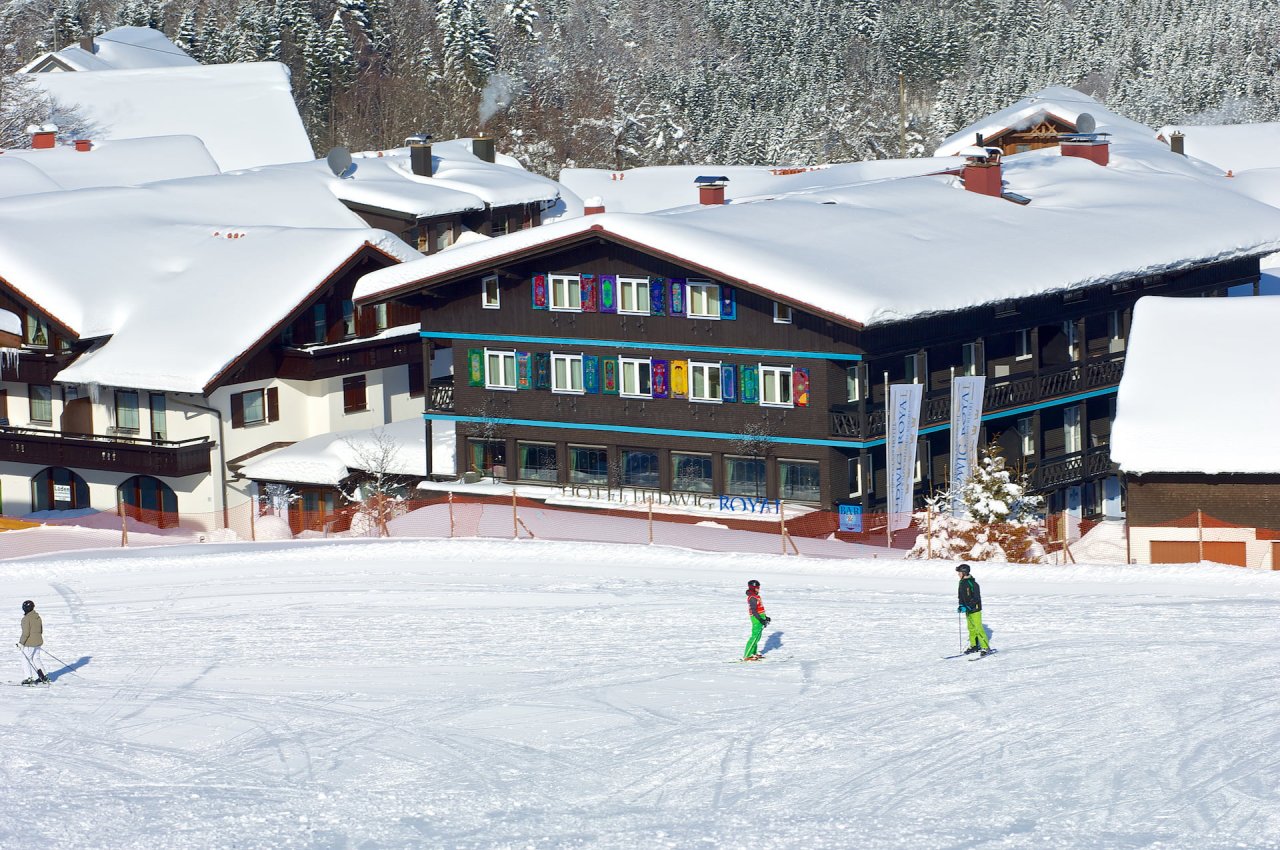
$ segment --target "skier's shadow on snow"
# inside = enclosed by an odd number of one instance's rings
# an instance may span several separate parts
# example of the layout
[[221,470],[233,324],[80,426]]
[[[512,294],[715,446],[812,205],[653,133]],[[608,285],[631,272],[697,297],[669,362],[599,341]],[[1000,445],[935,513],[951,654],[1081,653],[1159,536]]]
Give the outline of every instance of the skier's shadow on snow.
[[769,652],[782,647],[782,631],[776,631],[769,635],[761,651],[762,655],[769,653]]
[[67,673],[73,673],[90,662],[92,656],[84,656],[79,659],[71,663],[67,664],[58,670],[50,672],[47,675],[50,681],[55,681],[63,675]]

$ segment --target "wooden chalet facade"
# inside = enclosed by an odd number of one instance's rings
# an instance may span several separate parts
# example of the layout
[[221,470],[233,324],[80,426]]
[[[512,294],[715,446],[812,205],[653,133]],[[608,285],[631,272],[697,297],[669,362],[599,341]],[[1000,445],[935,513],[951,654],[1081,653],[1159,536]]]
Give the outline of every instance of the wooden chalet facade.
[[426,420],[457,422],[457,472],[481,472],[507,481],[615,487],[780,499],[825,507],[854,502],[873,512],[885,507],[884,401],[886,381],[925,383],[916,489],[917,499],[946,484],[952,375],[987,375],[983,439],[998,438],[1014,465],[1024,465],[1050,508],[1092,515],[1121,512],[1121,489],[1108,448],[1132,305],[1143,293],[1207,297],[1258,279],[1257,259],[1225,262],[864,328],[612,234],[598,227],[381,292],[419,307],[425,347],[452,346],[455,385],[429,393]]
[[1035,117],[1029,125],[1018,128],[1008,128],[989,135],[983,139],[982,144],[1000,148],[1005,156],[1059,145],[1061,134],[1072,134],[1078,132],[1075,124],[1051,113],[1045,112]]

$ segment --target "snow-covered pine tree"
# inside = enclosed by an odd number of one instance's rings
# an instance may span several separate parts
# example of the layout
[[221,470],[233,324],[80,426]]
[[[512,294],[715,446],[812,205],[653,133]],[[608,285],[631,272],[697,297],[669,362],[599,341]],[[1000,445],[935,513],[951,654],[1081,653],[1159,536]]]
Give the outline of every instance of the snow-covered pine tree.
[[482,11],[475,0],[436,0],[436,21],[441,39],[445,68],[477,90],[482,88],[489,75],[496,70],[495,42]]
[[537,40],[539,36],[535,29],[536,22],[540,16],[534,7],[532,0],[508,0],[504,5],[504,11],[513,28],[519,33],[530,40]]

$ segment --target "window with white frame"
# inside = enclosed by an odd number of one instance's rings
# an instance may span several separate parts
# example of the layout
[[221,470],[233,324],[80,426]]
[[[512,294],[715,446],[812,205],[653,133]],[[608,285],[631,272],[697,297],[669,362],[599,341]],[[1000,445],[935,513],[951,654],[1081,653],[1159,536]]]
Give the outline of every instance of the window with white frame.
[[862,496],[864,476],[862,459],[859,457],[848,458],[848,486],[849,490],[848,497],[853,498]]
[[1018,419],[1016,425],[1020,440],[1020,445],[1022,456],[1031,456],[1035,454],[1035,426],[1033,417],[1023,417]]
[[550,309],[564,311],[581,311],[581,285],[580,276],[550,275]]
[[552,353],[552,392],[580,394],[585,392],[583,377],[583,354],[562,354]]
[[1029,329],[1022,329],[1015,332],[1015,356],[1017,360],[1030,359],[1032,355],[1031,332]]
[[500,293],[498,277],[494,275],[483,277],[482,284],[482,307],[485,309],[500,309]]
[[768,406],[793,407],[792,394],[792,367],[767,366],[762,364],[760,368],[760,404]]
[[975,376],[979,374],[979,368],[981,357],[981,351],[979,343],[974,342],[962,344],[962,374],[965,376]]
[[862,395],[862,385],[863,383],[860,365],[846,367],[846,398],[848,403],[853,403],[859,401]]
[[687,281],[686,314],[691,318],[719,319],[721,316],[720,285],[702,281]]
[[651,361],[647,359],[619,358],[620,374],[620,396],[627,397],[648,398],[652,397],[651,372]]
[[721,364],[690,361],[689,366],[689,397],[691,401],[712,402],[721,402]]
[[649,315],[651,311],[650,288],[649,280],[645,278],[618,277],[619,292],[618,305],[620,313],[629,314]]
[[792,309],[790,305],[782,304],[778,302],[774,302],[773,306],[774,318],[774,323],[792,323],[793,319]]
[[1063,320],[1062,325],[1063,333],[1066,339],[1068,355],[1068,358],[1073,361],[1078,359],[1079,349],[1078,340],[1079,342],[1078,327],[1075,321],[1071,320]]
[[486,349],[485,356],[486,365],[485,376],[485,388],[512,390],[516,390],[516,356],[514,351],[496,350]]
[[1078,405],[1067,406],[1063,411],[1064,417],[1064,448],[1067,453],[1072,453],[1082,451],[1081,409]]

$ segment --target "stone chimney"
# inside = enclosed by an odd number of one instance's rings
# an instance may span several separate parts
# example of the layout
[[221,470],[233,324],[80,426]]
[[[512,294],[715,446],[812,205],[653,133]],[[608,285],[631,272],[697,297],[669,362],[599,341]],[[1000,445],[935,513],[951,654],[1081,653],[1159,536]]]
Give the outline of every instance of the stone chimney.
[[599,196],[593,196],[584,200],[584,206],[583,215],[591,215],[604,213],[606,210],[603,199]]
[[699,203],[703,205],[723,205],[725,201],[725,192],[729,179],[724,176],[698,176],[694,181],[699,190]]
[[410,161],[412,173],[418,176],[429,177],[433,176],[433,163],[431,139],[431,135],[427,133],[419,133],[406,138],[405,142],[410,151]]
[[32,138],[32,149],[53,149],[56,145],[56,135],[59,128],[53,124],[45,124],[43,125],[30,125],[27,129]]
[[1107,166],[1109,162],[1109,139],[1105,138],[1106,134],[1083,134],[1079,136],[1061,138],[1060,143],[1062,155],[1083,158],[1102,166]]
[[495,143],[494,139],[482,133],[472,139],[472,152],[480,160],[490,163],[494,163],[496,158]]
[[961,174],[965,190],[976,193],[993,197],[1001,197],[1003,189],[1001,158],[1001,151],[996,148],[982,148],[976,147],[967,149],[965,164]]
[[1184,134],[1178,131],[1174,131],[1171,135],[1169,144],[1170,148],[1173,153],[1185,156],[1185,138]]

